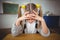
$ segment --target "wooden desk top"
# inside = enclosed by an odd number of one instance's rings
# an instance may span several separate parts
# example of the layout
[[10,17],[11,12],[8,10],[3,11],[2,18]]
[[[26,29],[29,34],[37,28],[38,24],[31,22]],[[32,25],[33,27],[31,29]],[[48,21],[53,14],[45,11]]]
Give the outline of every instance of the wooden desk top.
[[53,33],[48,37],[44,37],[39,34],[22,34],[18,36],[14,37],[10,34],[9,34],[2,40],[60,40],[60,34],[57,34]]

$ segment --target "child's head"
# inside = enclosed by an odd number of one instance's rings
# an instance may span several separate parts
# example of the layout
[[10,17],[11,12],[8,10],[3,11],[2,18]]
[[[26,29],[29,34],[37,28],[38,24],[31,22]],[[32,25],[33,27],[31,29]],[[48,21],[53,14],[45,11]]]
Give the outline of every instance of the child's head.
[[[30,3],[26,5],[25,11],[29,11],[28,15],[29,13],[29,16],[33,14],[33,10],[37,12],[37,9],[35,4],[31,3]],[[27,20],[30,24],[31,23],[36,20],[33,19],[31,18]]]
[[34,3],[30,3],[26,5],[25,9],[26,11],[30,11],[31,13],[32,10],[37,11],[37,7],[36,6]]

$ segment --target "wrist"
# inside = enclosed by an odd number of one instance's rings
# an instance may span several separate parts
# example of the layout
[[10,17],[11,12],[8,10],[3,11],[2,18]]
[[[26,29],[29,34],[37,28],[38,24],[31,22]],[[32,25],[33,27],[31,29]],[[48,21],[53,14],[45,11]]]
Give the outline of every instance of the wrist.
[[21,16],[20,18],[17,19],[20,23],[22,20]]
[[17,26],[21,25],[19,24],[21,23],[17,20],[15,24]]
[[41,21],[41,22],[45,20],[41,17],[40,19],[39,17],[39,21]]

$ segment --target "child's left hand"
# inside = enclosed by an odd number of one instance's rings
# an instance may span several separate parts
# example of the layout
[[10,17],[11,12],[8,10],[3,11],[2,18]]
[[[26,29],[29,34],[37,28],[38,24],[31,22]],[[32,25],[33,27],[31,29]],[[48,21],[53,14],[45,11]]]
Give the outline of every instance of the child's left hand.
[[33,9],[34,14],[31,15],[32,18],[39,21],[43,21],[44,20],[43,17],[40,17],[37,12],[36,13]]

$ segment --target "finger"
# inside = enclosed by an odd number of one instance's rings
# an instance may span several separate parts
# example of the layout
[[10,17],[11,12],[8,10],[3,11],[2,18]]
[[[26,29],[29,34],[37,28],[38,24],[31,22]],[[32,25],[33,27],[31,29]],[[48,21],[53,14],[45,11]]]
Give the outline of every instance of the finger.
[[31,18],[29,16],[25,16],[25,18]]
[[35,17],[34,17],[29,18],[35,20]]
[[30,18],[34,18],[36,16],[34,14],[30,15],[32,14],[28,15],[25,17]]
[[31,18],[26,17],[25,19],[27,19],[27,20]]
[[37,16],[34,14],[29,15],[32,17]]
[[39,14],[33,10],[34,14],[37,15]]
[[28,15],[27,13],[26,17],[30,17],[29,13]]
[[28,11],[23,14],[26,15],[30,12]]

